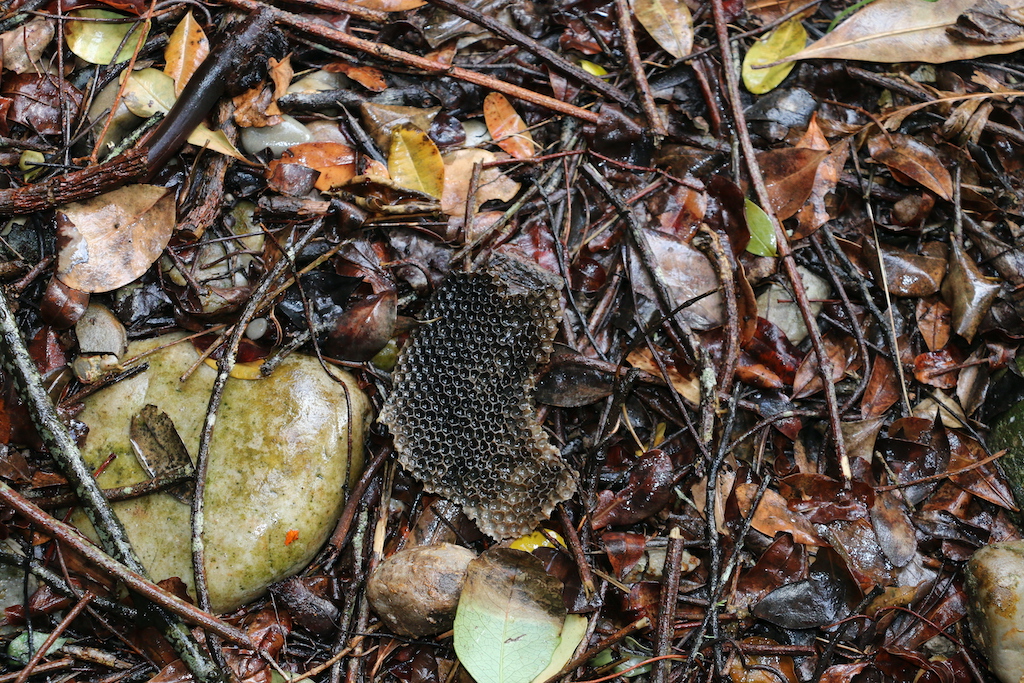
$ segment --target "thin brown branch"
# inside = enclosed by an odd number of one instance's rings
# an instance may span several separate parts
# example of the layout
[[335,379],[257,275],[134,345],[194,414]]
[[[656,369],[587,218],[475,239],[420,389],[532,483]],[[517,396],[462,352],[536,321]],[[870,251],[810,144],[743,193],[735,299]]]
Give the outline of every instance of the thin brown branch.
[[641,101],[645,115],[651,128],[655,135],[662,136],[667,135],[667,130],[654,100],[646,75],[637,45],[633,25],[633,14],[629,7],[627,0],[615,0],[616,11],[619,26],[626,52],[628,66],[641,95]]

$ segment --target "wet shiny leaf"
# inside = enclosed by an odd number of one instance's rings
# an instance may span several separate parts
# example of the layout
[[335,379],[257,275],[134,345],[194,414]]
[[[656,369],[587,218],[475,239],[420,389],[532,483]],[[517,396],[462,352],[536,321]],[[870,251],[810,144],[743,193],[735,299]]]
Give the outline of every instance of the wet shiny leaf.
[[891,133],[877,135],[869,139],[868,146],[872,158],[885,165],[896,174],[897,179],[907,178],[934,192],[940,197],[948,201],[952,199],[953,189],[951,176],[933,150],[916,139],[907,135]]
[[65,35],[68,48],[75,54],[90,63],[102,65],[128,60],[137,48],[141,48],[148,34],[148,22],[104,9],[79,9],[69,13],[72,18],[83,18],[89,21],[68,21]]
[[495,143],[508,154],[517,159],[526,159],[534,156],[535,150],[533,139],[526,124],[503,94],[493,92],[488,94],[483,103],[483,111],[488,130]]
[[747,251],[759,256],[778,257],[776,233],[771,220],[761,207],[750,200],[745,199],[745,210],[746,222],[750,232],[750,240],[746,247]]
[[807,33],[799,17],[785,22],[770,33],[754,43],[744,57],[742,68],[742,76],[745,87],[754,94],[763,94],[769,92],[782,83],[794,67],[793,61],[773,66],[764,66],[787,58],[801,51],[807,43]]
[[680,0],[634,0],[633,7],[636,18],[649,34],[664,50],[678,60],[692,52],[693,40],[693,22],[689,7]]

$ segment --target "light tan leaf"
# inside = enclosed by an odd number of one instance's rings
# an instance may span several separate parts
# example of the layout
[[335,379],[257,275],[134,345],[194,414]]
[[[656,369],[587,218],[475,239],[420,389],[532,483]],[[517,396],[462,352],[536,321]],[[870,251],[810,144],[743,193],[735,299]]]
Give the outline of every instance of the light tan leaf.
[[635,0],[634,7],[636,18],[648,33],[664,50],[677,59],[689,54],[692,50],[693,42],[693,27],[692,16],[688,6],[680,0]]
[[534,156],[534,143],[525,123],[505,96],[499,93],[491,92],[485,99],[483,106],[483,111],[486,124],[491,137],[500,148],[516,159],[525,159]]
[[395,184],[429,195],[440,200],[443,194],[445,170],[444,163],[440,153],[433,141],[421,130],[411,125],[403,125],[393,129],[388,160],[388,171]]
[[[696,375],[686,378],[673,363],[665,362],[667,378],[679,394],[686,400],[695,405],[700,402],[700,394],[699,381]],[[635,368],[656,376],[662,376],[662,372],[649,349],[645,347],[633,351],[627,356],[626,361]]]
[[166,188],[150,185],[129,185],[85,201],[66,204],[58,210],[58,245],[57,276],[64,284],[77,290],[94,293],[110,291],[133,281],[145,273],[167,245],[175,225],[175,203],[173,194],[169,194]]
[[[444,155],[445,173],[444,190],[441,199],[443,212],[452,216],[463,216],[465,210],[473,169],[476,163],[486,163],[497,159],[496,155],[491,152],[477,148],[457,150]],[[477,208],[486,201],[494,199],[509,201],[519,192],[520,185],[503,174],[496,168],[489,168],[481,171],[475,199]]]
[[[751,527],[773,538],[779,531],[791,533],[795,542],[819,547],[827,545],[821,539],[808,518],[799,512],[792,511],[788,508],[786,499],[774,489],[768,488],[764,493],[753,515]],[[752,483],[736,484],[734,489],[740,513],[745,516],[749,515],[759,486]]]
[[166,64],[163,71],[174,80],[174,90],[176,97],[180,95],[189,79],[208,54],[210,50],[209,42],[201,26],[195,19],[190,11],[180,21],[171,35],[165,51],[165,58]]
[[0,45],[2,45],[2,55],[0,59],[3,68],[18,73],[41,73],[45,66],[39,63],[43,51],[53,39],[54,33],[54,22],[48,19],[40,18],[35,18],[25,24],[0,35]]
[[[835,30],[789,59],[844,59],[886,63],[909,61],[937,63],[977,58],[989,55],[1010,53],[1024,48],[1024,39],[1000,43],[970,42],[956,37],[947,31],[957,23],[959,15],[977,4],[977,0],[941,0],[937,2],[927,2],[916,0],[877,0],[859,10]],[[1019,6],[1019,2],[1010,2],[1011,6]]]
[[809,235],[827,222],[831,217],[827,198],[835,191],[848,151],[848,141],[841,142],[835,150],[831,150],[829,145],[817,122],[817,116],[815,112],[803,137],[797,144],[798,147],[829,152],[817,169],[809,198],[797,214],[798,226],[794,231],[793,239],[798,240]]
[[294,72],[290,62],[290,54],[279,61],[275,58],[271,57],[269,61],[270,65],[269,75],[274,86],[272,98],[270,103],[264,113],[269,116],[282,115],[284,112],[277,106],[277,100],[281,97],[286,94],[291,83]]

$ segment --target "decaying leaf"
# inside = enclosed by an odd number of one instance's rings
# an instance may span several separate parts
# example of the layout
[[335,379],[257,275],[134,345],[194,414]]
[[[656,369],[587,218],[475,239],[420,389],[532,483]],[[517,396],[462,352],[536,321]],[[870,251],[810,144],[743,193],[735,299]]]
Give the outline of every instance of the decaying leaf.
[[[486,163],[497,158],[492,152],[477,148],[467,148],[448,153],[443,156],[444,166],[444,188],[441,200],[442,211],[451,216],[460,216],[464,214],[474,167],[478,163]],[[490,200],[510,201],[519,193],[520,184],[512,180],[497,168],[489,168],[481,171],[479,178],[475,199],[477,207]]]
[[391,178],[396,184],[425,194],[438,199],[442,197],[444,188],[445,166],[440,153],[433,141],[422,130],[411,125],[406,124],[396,128],[392,133],[391,143],[388,158],[388,170]]
[[488,130],[492,138],[500,148],[516,159],[526,159],[534,156],[534,143],[526,124],[503,94],[491,92],[485,99],[483,105],[483,111]]
[[191,76],[209,53],[210,49],[208,40],[201,26],[195,19],[191,11],[182,18],[171,35],[165,51],[165,62],[164,73],[174,79],[174,90],[175,96],[179,96]]
[[71,17],[87,19],[84,21],[70,21],[66,24],[65,35],[68,48],[75,54],[90,63],[104,65],[128,60],[136,50],[145,42],[149,29],[148,22],[103,9],[79,9],[69,13]]
[[908,61],[938,63],[976,58],[988,55],[1012,53],[1024,47],[1024,36],[1007,42],[993,43],[966,41],[949,30],[956,26],[961,14],[975,6],[978,0],[943,0],[936,2],[912,0],[875,0],[861,9],[836,29],[789,59],[842,59],[875,62],[899,62]]
[[794,18],[782,24],[770,33],[754,43],[745,55],[742,67],[742,76],[745,87],[754,94],[763,94],[775,89],[789,74],[794,66],[791,62],[766,66],[786,59],[803,49],[807,41],[807,32],[799,18]]
[[684,57],[692,51],[693,41],[693,21],[689,7],[680,0],[634,0],[634,9],[636,18],[648,33],[664,50],[677,59]]
[[977,265],[965,251],[959,240],[953,238],[949,252],[948,276],[942,282],[942,294],[952,310],[952,323],[954,331],[968,341],[972,340],[986,314],[998,295],[1001,286],[996,281],[983,275]]
[[[815,546],[825,545],[818,535],[810,521],[803,514],[789,510],[784,496],[769,487],[764,493],[753,516],[752,527],[770,537],[775,537],[776,533],[785,532],[792,534],[795,542]],[[737,484],[734,491],[741,514],[745,516],[750,514],[754,499],[758,486],[752,483]]]
[[39,73],[45,70],[40,62],[43,51],[51,42],[55,33],[53,20],[42,18],[35,18],[18,27],[4,33],[0,35],[0,46],[3,50],[0,54],[0,63],[5,69],[18,73]]
[[758,164],[761,168],[772,207],[778,220],[785,220],[796,214],[810,197],[821,163],[829,155],[826,150],[803,147],[787,147],[762,152],[757,155]]
[[129,185],[82,202],[67,204],[58,210],[58,246],[57,277],[65,284],[75,289],[93,293],[110,291],[129,283],[141,276],[157,259],[168,243],[175,225],[175,203],[173,194],[169,194],[166,188],[150,185]]
[[901,174],[934,192],[947,201],[951,200],[953,191],[952,178],[933,150],[911,136],[893,133],[876,135],[869,140],[869,150],[872,158],[885,165],[896,174]]
[[797,147],[828,152],[817,167],[809,196],[804,204],[797,213],[798,226],[793,235],[793,240],[798,240],[811,234],[831,219],[834,212],[829,209],[828,198],[835,190],[848,154],[849,143],[844,141],[837,145],[836,149],[832,150],[819,125],[816,112],[812,117],[805,134],[797,144]]
[[[131,418],[129,439],[139,463],[149,476],[154,478],[177,471],[192,472],[194,466],[171,418],[167,413],[150,404]],[[193,487],[189,482],[183,482],[165,491],[186,505],[191,503]]]
[[540,560],[526,552],[500,548],[485,552],[469,564],[455,619],[454,630],[454,646],[461,662],[478,683],[530,683],[547,667],[560,643],[566,619],[566,610],[561,597],[562,583],[545,572]]

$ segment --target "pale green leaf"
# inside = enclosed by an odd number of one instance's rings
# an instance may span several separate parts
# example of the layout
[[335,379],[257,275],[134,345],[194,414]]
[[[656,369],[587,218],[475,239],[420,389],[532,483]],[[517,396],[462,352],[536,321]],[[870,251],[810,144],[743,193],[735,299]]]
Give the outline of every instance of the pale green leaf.
[[[177,98],[174,91],[174,80],[163,72],[153,68],[148,68],[129,74],[123,93],[125,106],[135,115],[145,118],[158,113],[167,113],[173,106]],[[213,131],[201,122],[192,132],[188,138],[189,143],[241,160],[246,159],[230,142],[222,131]]]
[[445,169],[442,157],[434,142],[421,130],[411,125],[405,124],[395,128],[392,133],[388,162],[388,172],[394,182],[400,186],[421,192],[439,200],[443,194]]
[[792,62],[764,68],[759,67],[777,62],[800,52],[807,42],[807,33],[798,17],[783,23],[772,32],[756,41],[746,53],[742,66],[742,76],[746,89],[755,94],[764,94],[775,88],[787,77],[794,67]]
[[750,236],[750,240],[747,246],[747,251],[756,255],[770,257],[778,256],[776,235],[774,227],[770,219],[760,206],[746,198],[745,203],[745,216]]
[[[88,21],[67,21],[65,32],[67,45],[72,52],[86,61],[95,64],[106,65],[115,61],[120,62],[128,60],[139,46],[145,42],[149,28],[147,21],[122,21],[129,18],[125,15],[107,10],[99,9],[83,9],[70,12],[68,16],[89,19]],[[93,21],[96,19],[106,19],[115,21]]]
[[687,5],[680,0],[635,0],[634,7],[636,18],[652,38],[667,52],[677,59],[684,57],[691,52],[693,43],[693,29],[692,16]]
[[478,683],[530,683],[547,668],[560,644],[566,613],[561,597],[561,583],[545,572],[540,560],[525,552],[500,548],[485,553],[470,563],[454,623],[454,646],[462,664]]
[[543,683],[556,674],[569,662],[586,634],[588,623],[587,619],[581,615],[575,614],[567,614],[561,633],[560,641],[547,667],[534,679],[533,683]]
[[[9,643],[7,650],[7,656],[22,665],[28,665],[32,655],[40,649],[51,634],[43,631],[33,631],[31,641],[33,647],[29,648],[28,632],[22,632]],[[67,642],[67,638],[59,637],[52,644],[46,654],[50,655],[56,653]]]

